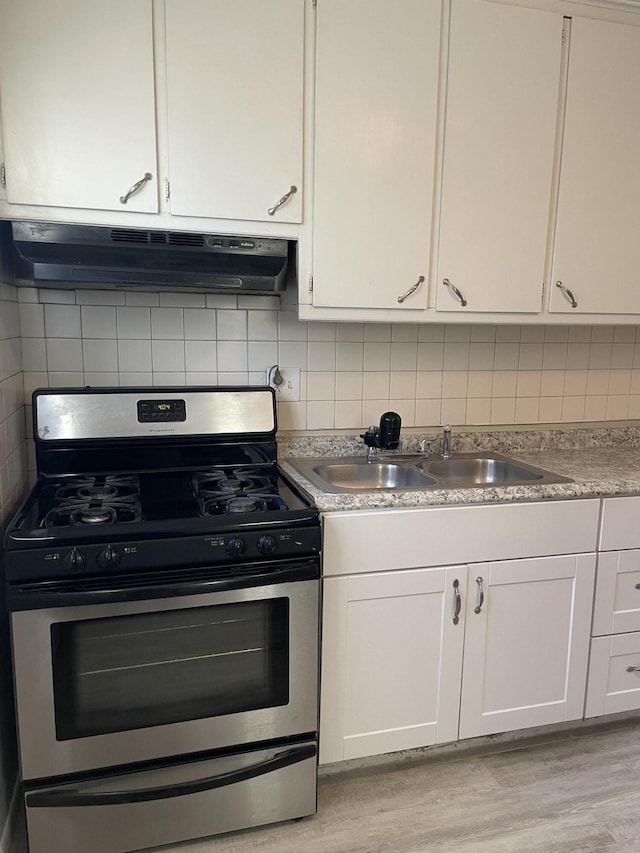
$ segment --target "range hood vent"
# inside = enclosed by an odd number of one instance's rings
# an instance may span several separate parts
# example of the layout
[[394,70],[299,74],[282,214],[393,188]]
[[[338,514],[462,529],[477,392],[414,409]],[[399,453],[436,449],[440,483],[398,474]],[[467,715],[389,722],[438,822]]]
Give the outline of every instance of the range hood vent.
[[172,288],[220,292],[279,293],[285,290],[289,254],[292,248],[287,240],[187,232],[35,222],[12,222],[12,230],[15,253],[15,271],[18,278],[33,280],[38,286],[73,287],[93,285],[149,289]]

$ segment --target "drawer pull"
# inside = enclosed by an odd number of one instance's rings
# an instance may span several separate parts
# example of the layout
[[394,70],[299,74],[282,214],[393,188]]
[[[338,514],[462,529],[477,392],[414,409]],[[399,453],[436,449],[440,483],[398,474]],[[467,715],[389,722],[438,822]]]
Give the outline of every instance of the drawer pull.
[[634,666],[628,666],[626,669],[627,672],[640,672],[640,667]]
[[474,614],[480,614],[481,612],[484,601],[484,597],[483,578],[480,576],[476,578],[478,590],[478,595],[476,607],[474,609]]
[[152,180],[152,173],[146,172],[142,178],[132,185],[124,195],[119,198],[121,204],[127,204],[129,198],[139,191],[148,181]]
[[267,212],[269,216],[274,216],[277,210],[284,204],[288,201],[291,196],[297,192],[297,187],[293,184],[288,191],[275,203],[272,207],[268,208]]
[[454,592],[454,607],[453,624],[456,625],[459,623],[459,615],[461,611],[462,602],[461,595],[459,591],[459,580],[455,579],[453,582]]

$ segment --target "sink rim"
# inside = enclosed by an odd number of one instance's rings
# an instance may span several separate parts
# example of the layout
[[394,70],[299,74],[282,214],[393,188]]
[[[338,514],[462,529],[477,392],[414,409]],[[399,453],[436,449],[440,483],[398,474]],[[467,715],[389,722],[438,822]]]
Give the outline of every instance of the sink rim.
[[[490,459],[499,461],[531,473],[535,476],[520,479],[483,482],[477,483],[461,477],[447,477],[430,473],[428,468],[429,464],[448,461],[439,456],[426,457],[419,452],[409,453],[380,453],[373,463],[369,463],[364,456],[297,457],[286,460],[296,472],[304,477],[315,487],[324,494],[349,494],[356,495],[385,493],[445,491],[502,488],[522,486],[536,486],[574,482],[571,478],[544,469],[494,451],[467,451],[452,453],[448,460]],[[370,485],[353,487],[333,485],[313,469],[320,467],[353,465],[364,466],[385,464],[410,469],[431,478],[432,483],[415,485],[383,486]]]
[[[312,469],[315,474],[334,488],[344,489],[348,491],[393,490],[422,489],[435,486],[438,482],[436,478],[417,467],[384,460],[375,460],[371,462],[361,460],[356,462],[333,462],[315,465]],[[390,474],[394,471],[403,472],[403,476],[408,476],[409,482],[392,485],[377,485],[373,482],[366,481],[361,485],[348,485],[328,479],[332,468],[342,469],[345,474],[345,479],[349,480],[349,469],[353,469],[353,480],[357,479],[356,472],[360,470],[364,471],[384,473],[383,469]]]

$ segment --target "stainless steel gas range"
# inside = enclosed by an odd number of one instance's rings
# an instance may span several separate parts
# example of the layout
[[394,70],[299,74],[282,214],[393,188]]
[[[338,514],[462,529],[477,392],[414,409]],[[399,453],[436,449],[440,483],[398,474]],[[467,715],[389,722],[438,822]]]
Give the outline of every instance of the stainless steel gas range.
[[7,598],[11,619],[20,756],[30,853],[116,853],[313,814],[316,810],[319,571],[320,531],[317,511],[277,469],[275,401],[271,388],[213,388],[193,389],[48,389],[34,392],[33,405],[38,481],[6,533]]

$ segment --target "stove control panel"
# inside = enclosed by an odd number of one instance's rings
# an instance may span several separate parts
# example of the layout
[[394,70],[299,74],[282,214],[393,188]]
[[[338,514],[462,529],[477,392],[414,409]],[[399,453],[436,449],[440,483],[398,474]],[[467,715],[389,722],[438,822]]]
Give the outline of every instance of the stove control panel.
[[307,557],[320,554],[321,534],[319,524],[305,524],[298,527],[271,527],[268,533],[261,529],[221,532],[213,534],[149,540],[102,542],[28,549],[13,552],[7,564],[7,578],[9,582],[17,580],[55,579],[73,576],[110,576],[121,573],[169,569],[224,566],[256,562],[271,562],[298,557]]
[[186,404],[184,399],[146,399],[137,401],[137,411],[138,421],[142,423],[151,422],[182,422],[186,420]]

